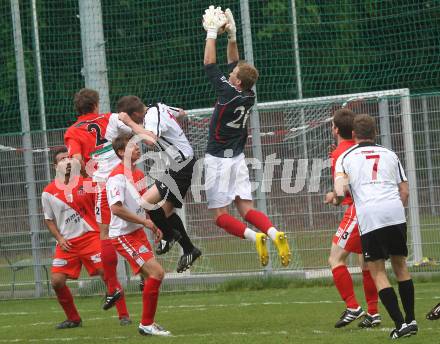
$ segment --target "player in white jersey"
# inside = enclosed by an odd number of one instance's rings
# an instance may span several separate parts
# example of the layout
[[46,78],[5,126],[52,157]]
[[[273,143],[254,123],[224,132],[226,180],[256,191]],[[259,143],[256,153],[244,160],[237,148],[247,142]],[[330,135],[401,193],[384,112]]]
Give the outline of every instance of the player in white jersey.
[[[140,158],[140,150],[138,146],[130,142],[130,136],[123,135],[113,140],[113,147],[122,161],[111,173],[106,184],[108,199],[112,214],[109,233],[112,243],[116,249],[130,264],[134,273],[143,275],[146,280],[142,297],[143,303],[142,316],[138,330],[141,335],[154,335],[167,336],[171,334],[154,322],[158,299],[160,286],[164,276],[164,269],[154,257],[143,227],[151,228],[157,240],[161,240],[162,235],[161,231],[155,227],[152,221],[146,218],[146,212],[138,203],[139,194],[145,193],[146,186],[143,172],[136,168],[135,162]],[[129,191],[131,187],[136,187],[135,192]]]
[[[335,190],[336,194],[335,203],[341,202],[345,197],[345,191],[350,190],[356,207],[364,259],[374,280],[381,300],[395,324],[396,328],[391,332],[390,337],[395,339],[416,334],[418,329],[414,313],[414,285],[407,267],[406,258],[408,254],[407,243],[407,232],[404,206],[408,199],[408,184],[404,171],[396,154],[392,151],[374,143],[376,135],[376,127],[374,118],[368,115],[357,115],[353,123],[353,135],[356,145],[341,154],[336,163],[335,172]],[[389,257],[399,285],[399,292],[405,313],[405,319],[399,307],[397,296],[388,279],[385,268],[385,262]]]
[[[183,249],[184,253],[178,261],[177,272],[182,272],[189,268],[197,258],[201,256],[201,251],[193,245],[187,234],[182,220],[175,212],[175,208],[181,208],[183,200],[191,184],[193,169],[196,160],[191,146],[177,121],[177,117],[184,115],[183,109],[174,108],[161,103],[146,107],[137,96],[124,96],[118,102],[117,107],[121,120],[132,129],[134,133],[139,135],[147,145],[158,148],[160,154],[161,162],[165,162],[166,168],[165,173],[157,177],[154,184],[142,197],[149,214],[154,223],[164,232],[165,244],[158,247],[155,253],[164,254],[171,248],[170,242],[177,240]],[[174,229],[177,230],[179,238],[175,238]],[[144,114],[143,121],[135,121]],[[160,207],[155,206],[160,203]]]
[[71,175],[72,165],[76,162],[68,157],[67,147],[56,150],[54,156],[54,165],[57,172],[56,179],[44,188],[41,199],[45,222],[50,232],[57,241],[51,271],[51,283],[58,300],[66,315],[67,319],[56,326],[57,329],[65,329],[78,327],[82,325],[82,321],[74,303],[73,297],[66,283],[67,279],[76,279],[80,276],[81,266],[85,266],[90,276],[99,275],[103,276],[102,264],[100,254],[99,228],[94,216],[94,195],[86,192],[84,183],[88,180],[80,176]]

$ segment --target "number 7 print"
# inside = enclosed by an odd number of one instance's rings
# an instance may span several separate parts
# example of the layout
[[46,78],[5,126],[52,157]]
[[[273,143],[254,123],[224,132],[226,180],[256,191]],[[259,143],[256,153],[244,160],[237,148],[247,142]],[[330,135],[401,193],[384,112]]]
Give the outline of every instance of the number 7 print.
[[380,159],[380,155],[368,155],[367,154],[366,159],[375,159],[373,166],[372,175],[372,180],[376,180],[377,178],[378,164]]

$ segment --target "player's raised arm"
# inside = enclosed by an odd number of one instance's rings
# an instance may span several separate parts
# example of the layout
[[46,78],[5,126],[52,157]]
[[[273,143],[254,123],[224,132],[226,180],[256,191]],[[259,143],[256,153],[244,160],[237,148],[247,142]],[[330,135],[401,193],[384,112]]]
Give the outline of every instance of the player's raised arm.
[[225,27],[225,30],[228,34],[227,57],[228,64],[234,63],[239,61],[239,55],[238,48],[236,40],[236,26],[234,18],[232,13],[230,9],[229,8],[225,10],[225,15],[227,19],[227,23]]
[[156,133],[143,126],[144,122],[144,119],[148,109],[144,104],[138,97],[130,95],[131,96],[125,96],[119,99],[117,105],[118,116],[120,121],[121,121],[133,131],[133,133],[140,136],[145,144],[152,146],[156,143],[157,139],[160,134],[159,132]]
[[216,40],[220,29],[227,23],[227,19],[220,7],[215,8],[211,5],[208,9],[205,10],[205,14],[203,16],[203,26],[207,33],[206,39],[204,59],[204,65],[215,64],[216,62]]

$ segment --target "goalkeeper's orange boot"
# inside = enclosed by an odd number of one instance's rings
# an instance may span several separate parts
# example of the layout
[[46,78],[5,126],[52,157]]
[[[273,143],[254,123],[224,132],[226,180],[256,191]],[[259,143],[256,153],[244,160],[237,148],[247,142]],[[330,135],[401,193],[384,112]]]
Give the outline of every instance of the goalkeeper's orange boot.
[[259,256],[260,262],[262,266],[267,266],[267,265],[269,261],[269,256],[266,244],[267,237],[266,234],[262,233],[257,233],[256,236],[256,249]]
[[274,243],[277,249],[279,257],[280,257],[281,263],[283,266],[287,266],[290,264],[291,260],[291,252],[288,243],[287,238],[284,232],[277,232],[276,237],[274,241]]

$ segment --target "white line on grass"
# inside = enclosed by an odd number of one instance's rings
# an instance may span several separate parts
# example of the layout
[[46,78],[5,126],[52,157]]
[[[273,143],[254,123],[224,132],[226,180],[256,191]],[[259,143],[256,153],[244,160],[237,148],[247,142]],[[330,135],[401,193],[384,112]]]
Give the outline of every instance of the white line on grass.
[[[17,339],[0,339],[0,343],[23,342],[51,342],[55,341],[68,342],[77,340],[82,341],[89,340],[95,342],[106,340],[120,340],[133,339],[134,337],[121,336],[105,337],[94,337],[86,336],[84,337],[75,337],[49,338],[27,339],[15,338]],[[251,334],[254,335],[286,335],[290,333],[287,331],[261,331],[259,332],[254,332],[250,333],[246,332],[237,332],[221,333],[221,336],[246,336]],[[191,334],[173,335],[171,337],[175,338],[196,337],[211,337],[217,335],[214,333],[195,333]],[[140,338],[138,335],[136,338]]]

